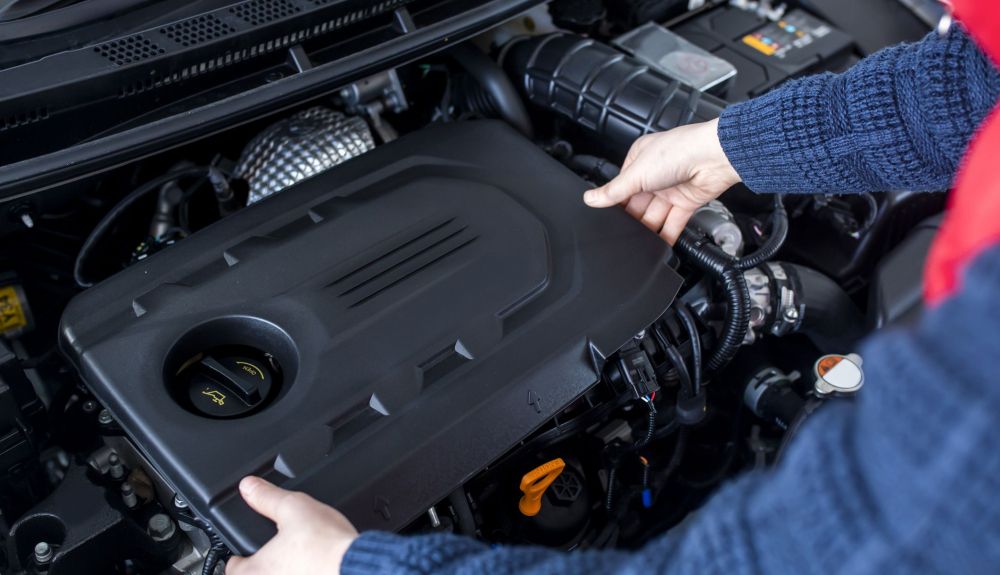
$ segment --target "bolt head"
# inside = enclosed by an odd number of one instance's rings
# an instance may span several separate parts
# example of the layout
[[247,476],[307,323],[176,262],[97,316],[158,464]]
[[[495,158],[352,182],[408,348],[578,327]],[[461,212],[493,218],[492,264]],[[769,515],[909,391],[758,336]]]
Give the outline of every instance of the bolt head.
[[90,413],[96,411],[98,405],[96,401],[91,400],[87,400],[82,404],[82,408],[84,412]]
[[37,563],[42,564],[47,564],[52,560],[53,552],[51,547],[46,541],[41,541],[36,544],[34,548],[34,556]]
[[789,308],[785,310],[784,315],[785,318],[790,321],[796,321],[799,317],[799,313],[797,309],[793,308]]
[[103,409],[99,412],[98,419],[99,424],[104,425],[109,425],[113,422],[113,418],[110,413],[107,409]]
[[148,521],[147,526],[147,530],[150,536],[156,541],[164,541],[170,538],[175,532],[175,525],[172,519],[166,514],[160,513],[152,516]]

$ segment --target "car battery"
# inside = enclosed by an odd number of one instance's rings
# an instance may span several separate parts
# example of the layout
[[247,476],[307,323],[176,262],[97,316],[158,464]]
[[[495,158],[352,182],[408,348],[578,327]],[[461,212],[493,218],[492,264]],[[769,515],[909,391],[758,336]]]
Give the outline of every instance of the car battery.
[[765,19],[752,12],[730,7],[723,7],[700,15],[675,27],[673,31],[701,48],[730,63],[736,68],[737,73],[722,96],[730,102],[738,102],[760,95],[791,78],[820,71],[838,71],[853,62],[853,40],[849,35],[801,9],[792,10],[776,21]]

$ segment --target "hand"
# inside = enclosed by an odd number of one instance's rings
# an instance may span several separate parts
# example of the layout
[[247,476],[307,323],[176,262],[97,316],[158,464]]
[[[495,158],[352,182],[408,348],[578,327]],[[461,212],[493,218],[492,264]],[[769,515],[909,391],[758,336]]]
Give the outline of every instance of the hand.
[[717,136],[718,120],[708,122],[680,127],[666,132],[642,136],[632,145],[623,164],[620,175],[604,186],[586,192],[583,199],[589,206],[602,208],[620,204],[625,206],[626,211],[671,244],[675,242],[693,213],[701,206],[716,198],[741,180],[727,157]]
[[359,533],[341,513],[303,493],[284,490],[262,479],[255,477],[245,477],[239,485],[241,494],[251,508],[276,523],[278,534],[249,558],[231,557],[226,566],[226,575],[290,575],[325,573],[339,574],[341,562],[347,550]]

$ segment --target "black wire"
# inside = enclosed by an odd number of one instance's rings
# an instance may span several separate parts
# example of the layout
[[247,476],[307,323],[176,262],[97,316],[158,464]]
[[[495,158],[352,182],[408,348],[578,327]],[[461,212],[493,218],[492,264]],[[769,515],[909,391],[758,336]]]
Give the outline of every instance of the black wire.
[[186,234],[190,234],[190,201],[193,196],[209,179],[206,170],[206,174],[200,178],[189,188],[183,192],[178,211],[179,227],[184,230]]
[[784,207],[782,196],[777,193],[774,197],[774,206],[770,220],[770,229],[768,238],[760,248],[752,254],[736,259],[734,265],[738,270],[745,271],[756,267],[770,259],[780,250],[787,238],[789,229],[788,215]]
[[660,326],[658,324],[653,326],[653,335],[657,342],[663,349],[668,361],[672,364],[677,374],[683,388],[693,397],[695,397],[692,379],[683,358],[679,352],[667,339]]
[[865,233],[873,226],[878,217],[879,211],[879,206],[876,199],[871,193],[866,192],[859,195],[865,200],[869,212],[864,222],[862,223],[857,232],[858,235]]
[[608,483],[605,502],[605,510],[609,513],[614,509],[614,499],[617,474],[617,465],[615,465],[610,467],[608,474]]
[[718,372],[730,362],[742,345],[749,327],[750,301],[748,289],[742,272],[735,265],[736,259],[706,238],[688,229],[684,229],[674,248],[686,258],[689,263],[711,275],[721,283],[728,301],[722,333],[711,355],[705,363],[706,371],[713,374]]
[[691,389],[694,397],[700,393],[702,384],[702,349],[700,335],[693,314],[685,303],[679,302],[676,307],[676,312],[683,326],[688,333],[691,344],[692,351],[691,364],[692,362],[691,376],[692,384]]
[[202,575],[214,575],[217,566],[221,562],[228,558],[231,554],[228,548],[211,524],[204,520],[187,511],[181,512],[179,510],[178,514],[184,521],[201,529],[206,535],[210,542],[210,547],[205,556],[202,569]]
[[648,445],[653,440],[656,429],[656,413],[655,409],[651,403],[648,404],[649,410],[647,420],[647,427],[645,435],[635,443],[635,449],[639,449]]
[[691,377],[683,358],[679,351],[675,346],[668,344],[665,351],[669,360],[675,367],[679,374],[684,391],[687,396],[692,398],[697,396],[697,392],[694,381]]
[[158,189],[164,184],[180,178],[207,173],[208,167],[198,166],[170,172],[147,182],[124,197],[104,215],[84,242],[75,260],[73,272],[74,280],[78,286],[85,288],[94,286],[94,282],[84,276],[83,270],[86,261],[103,235],[111,228],[117,218],[126,210],[147,194]]

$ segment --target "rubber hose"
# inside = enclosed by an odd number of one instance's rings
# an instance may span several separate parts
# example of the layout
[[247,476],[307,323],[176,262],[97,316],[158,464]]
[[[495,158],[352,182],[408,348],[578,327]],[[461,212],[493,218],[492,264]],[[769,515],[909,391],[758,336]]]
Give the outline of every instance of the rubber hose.
[[691,397],[695,397],[693,380],[691,378],[690,373],[679,351],[667,339],[661,328],[658,325],[653,328],[654,337],[663,349],[667,359],[673,367],[677,373],[678,378],[682,386]]
[[484,53],[467,42],[456,46],[450,53],[461,66],[473,77],[488,96],[490,105],[501,117],[529,139],[533,138],[534,130],[528,111],[516,89],[510,80],[500,67]]
[[122,213],[143,197],[167,183],[183,177],[195,175],[202,175],[208,172],[208,167],[192,167],[167,173],[146,183],[127,195],[114,206],[96,225],[81,247],[74,264],[73,274],[75,282],[79,287],[86,288],[94,286],[94,282],[86,278],[83,273],[84,264],[98,242]]
[[769,237],[759,249],[753,253],[737,259],[734,265],[738,270],[745,271],[756,267],[772,258],[780,250],[787,238],[789,227],[788,216],[783,204],[782,196],[775,194],[774,199],[774,208],[770,220],[770,230]]
[[571,156],[567,163],[569,167],[578,173],[600,179],[606,182],[611,180],[618,176],[620,172],[620,168],[612,162],[604,158],[591,155],[580,154]]
[[735,267],[735,258],[727,254],[709,240],[685,228],[674,247],[695,266],[712,275],[720,282],[727,295],[727,311],[723,330],[719,341],[705,366],[708,373],[714,373],[720,370],[734,357],[745,338],[749,322],[749,296],[743,273]]
[[782,460],[785,453],[792,440],[797,436],[800,429],[809,417],[822,405],[823,401],[816,398],[813,398],[804,404],[800,411],[795,418],[790,424],[783,437],[776,452],[773,463],[776,464]]
[[702,376],[701,374],[703,357],[700,337],[694,317],[687,305],[683,303],[679,303],[676,309],[679,318],[685,329],[688,333],[692,349],[692,365],[691,376],[693,397],[700,393]]

